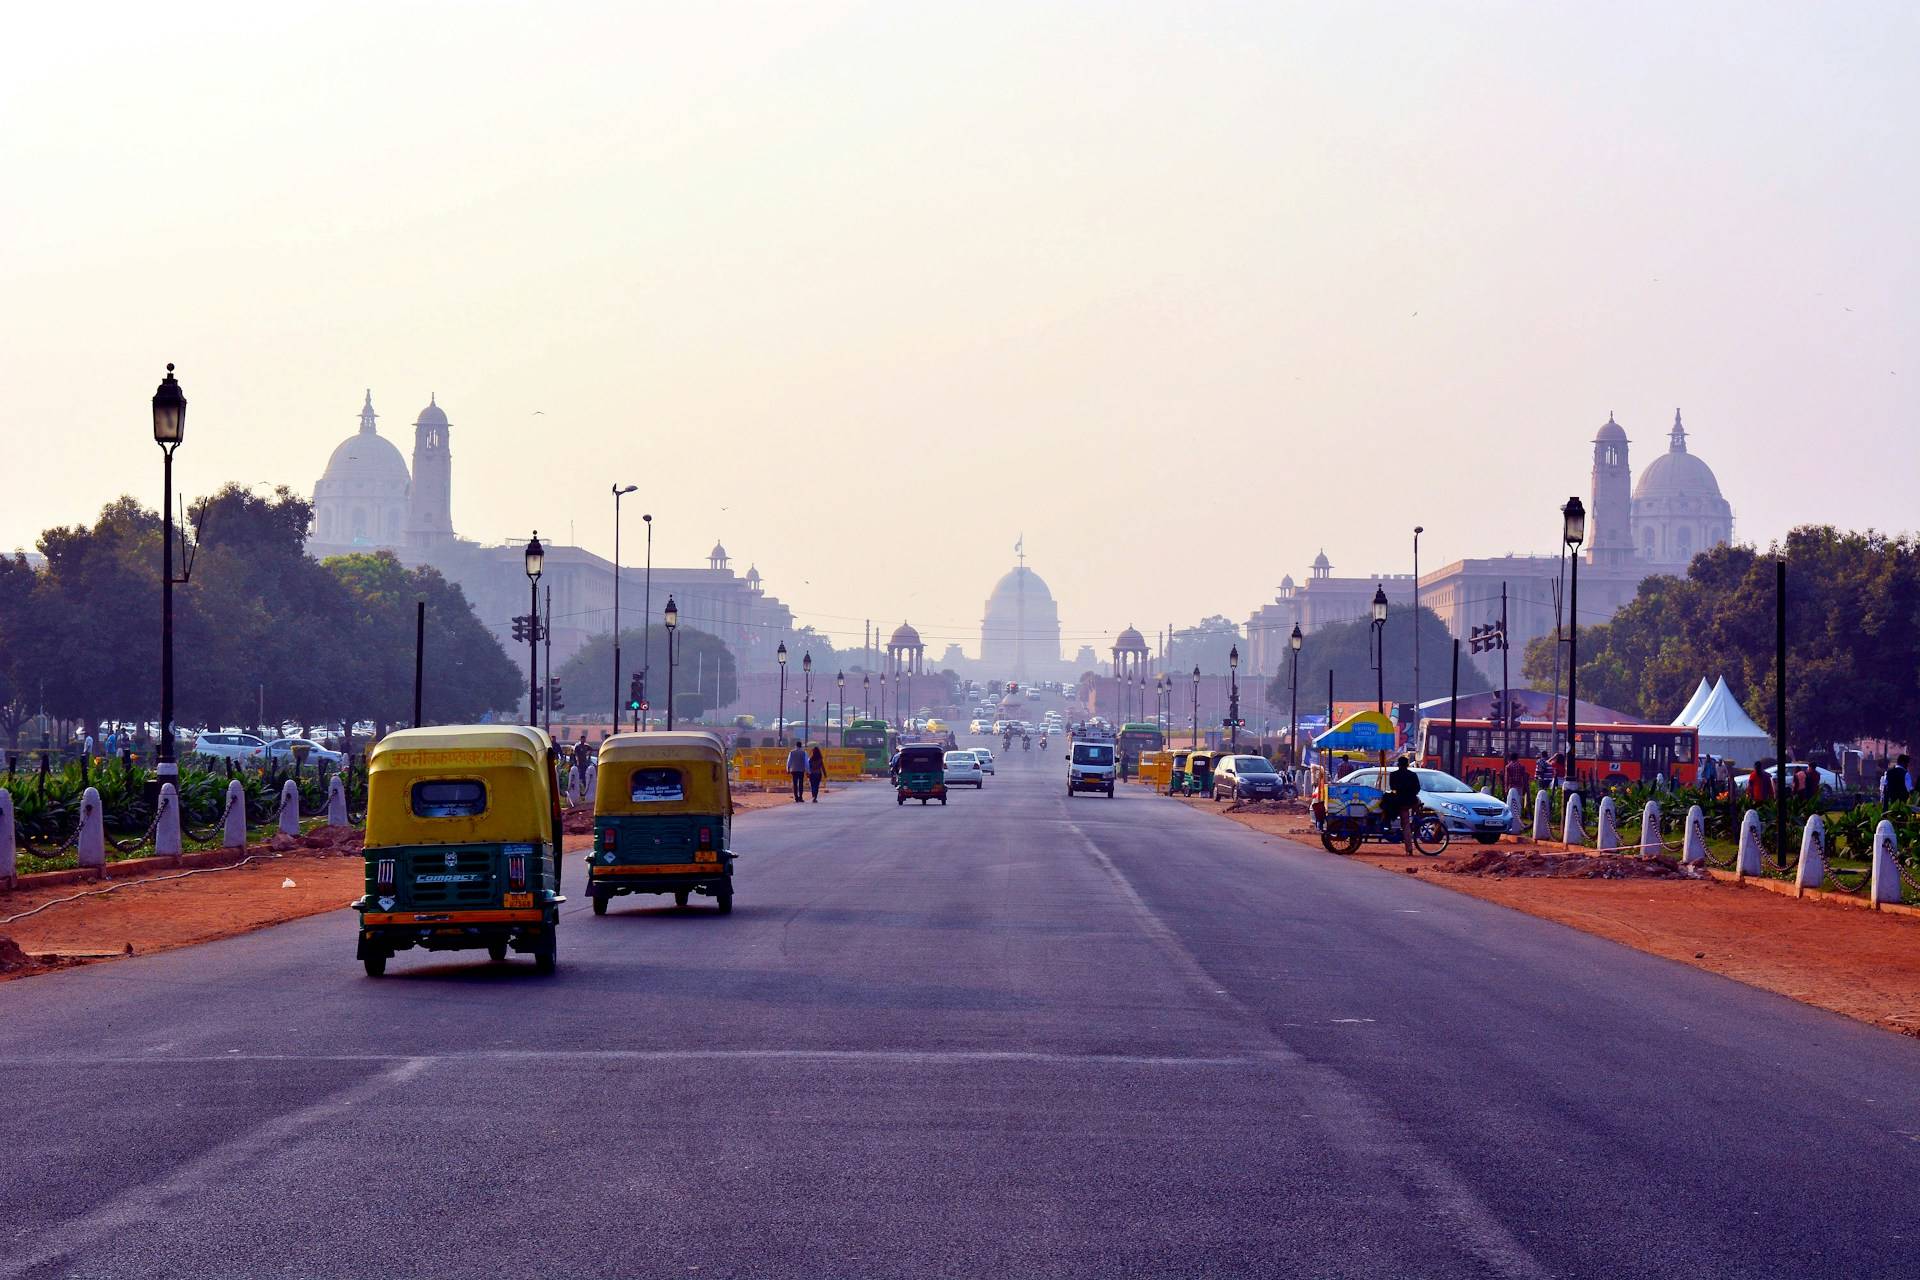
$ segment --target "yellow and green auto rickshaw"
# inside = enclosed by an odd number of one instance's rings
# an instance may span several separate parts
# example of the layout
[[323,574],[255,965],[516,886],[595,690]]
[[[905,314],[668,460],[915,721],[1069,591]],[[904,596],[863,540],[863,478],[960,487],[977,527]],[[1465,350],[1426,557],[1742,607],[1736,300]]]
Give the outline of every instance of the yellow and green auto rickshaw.
[[614,734],[601,744],[597,768],[594,846],[587,858],[589,890],[595,915],[604,915],[613,896],[672,893],[677,906],[684,907],[695,892],[714,898],[720,914],[731,913],[734,857],[730,847],[732,803],[725,747],[716,735],[697,731]]
[[1190,748],[1184,749],[1175,748],[1169,751],[1169,775],[1166,795],[1181,795],[1186,784],[1188,761],[1192,752]]
[[896,803],[902,805],[909,799],[918,799],[924,805],[930,800],[938,800],[943,806],[948,802],[945,781],[944,749],[935,744],[912,744],[901,747],[895,762]]
[[388,734],[369,751],[364,895],[351,905],[361,914],[357,951],[369,976],[381,977],[392,954],[417,947],[432,951],[485,948],[494,962],[504,961],[509,950],[532,955],[539,973],[552,973],[556,967],[562,830],[555,753],[548,736],[539,729],[507,725],[466,725],[405,729]]
[[1211,792],[1213,766],[1217,757],[1222,753],[1206,749],[1189,751],[1187,763],[1184,794],[1191,795],[1205,795]]

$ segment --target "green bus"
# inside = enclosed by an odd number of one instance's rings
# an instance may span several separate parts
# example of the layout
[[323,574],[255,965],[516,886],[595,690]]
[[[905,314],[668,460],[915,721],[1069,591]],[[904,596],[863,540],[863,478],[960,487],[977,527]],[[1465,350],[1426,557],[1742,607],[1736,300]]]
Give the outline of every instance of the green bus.
[[864,756],[864,772],[883,775],[887,772],[893,749],[895,738],[885,719],[855,719],[850,721],[845,728],[842,746],[862,749]]
[[1151,722],[1129,722],[1121,726],[1116,737],[1116,748],[1121,758],[1125,760],[1130,768],[1137,767],[1141,752],[1162,750],[1166,742],[1159,726]]

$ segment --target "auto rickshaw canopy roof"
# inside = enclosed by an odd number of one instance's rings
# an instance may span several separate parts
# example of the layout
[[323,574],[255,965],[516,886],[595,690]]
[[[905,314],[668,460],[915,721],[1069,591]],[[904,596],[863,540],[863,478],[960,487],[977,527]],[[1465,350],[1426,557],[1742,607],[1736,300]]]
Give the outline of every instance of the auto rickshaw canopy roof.
[[[726,748],[715,734],[697,731],[616,733],[602,742],[598,758],[594,802],[596,816],[618,815],[731,814],[732,806]],[[672,769],[678,772],[677,797],[670,779],[660,775],[636,787],[636,776],[644,771]]]
[[[368,753],[368,795],[366,847],[487,843],[546,843],[552,840],[554,796],[549,763],[550,739],[538,728],[507,725],[451,725],[398,730],[381,739]],[[420,782],[478,781],[484,789],[483,806],[477,813],[448,816],[424,816],[416,811],[414,788]]]

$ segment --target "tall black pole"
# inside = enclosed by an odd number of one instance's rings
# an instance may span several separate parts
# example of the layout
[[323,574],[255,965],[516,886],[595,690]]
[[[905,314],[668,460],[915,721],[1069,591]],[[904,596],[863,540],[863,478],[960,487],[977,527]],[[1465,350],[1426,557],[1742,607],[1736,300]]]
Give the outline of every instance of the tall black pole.
[[539,590],[537,577],[530,577],[530,611],[528,616],[529,658],[529,726],[538,728],[539,682],[539,644],[540,626]]
[[413,725],[418,728],[423,722],[423,675],[424,629],[426,609],[425,600],[417,601],[416,616],[416,648],[414,668],[413,709]]
[[643,521],[646,527],[646,563],[643,594],[643,616],[646,620],[643,630],[643,656],[642,679],[643,691],[650,679],[651,591],[651,564],[652,518],[650,513],[643,513]]
[[545,588],[544,620],[541,627],[547,684],[546,692],[543,701],[543,727],[551,737],[552,725],[552,712],[551,625],[551,584]]
[[1568,790],[1578,790],[1577,765],[1577,709],[1576,686],[1577,652],[1577,593],[1579,552],[1576,546],[1571,548],[1567,621],[1568,649],[1567,765],[1566,776]]
[[1457,720],[1458,716],[1460,642],[1456,636],[1453,641],[1452,668],[1452,679],[1450,699],[1449,760],[1448,772],[1457,778],[1459,752]]
[[1777,862],[1783,869],[1787,864],[1787,829],[1788,819],[1787,796],[1790,784],[1788,773],[1786,667],[1787,635],[1786,613],[1787,595],[1787,564],[1783,554],[1776,562],[1776,771],[1775,779],[1776,823],[1775,837]]
[[675,678],[677,629],[669,627],[667,631],[666,641],[668,649],[669,669],[667,687],[666,729],[672,732],[675,722]]
[[785,745],[787,739],[784,718],[785,663],[781,663],[779,667],[779,697],[777,719],[780,745]]
[[1509,655],[1507,585],[1503,580],[1502,586],[1501,631],[1502,673],[1502,685],[1501,702],[1503,719],[1502,723],[1501,752],[1502,760],[1511,750],[1512,709],[1510,699],[1508,653]]
[[1289,746],[1289,764],[1295,771],[1296,782],[1300,776],[1297,772],[1301,764],[1301,753],[1298,741],[1298,670],[1299,650],[1292,650],[1292,669]]
[[163,445],[163,607],[162,630],[160,731],[156,745],[157,775],[165,782],[175,776],[174,701],[173,590],[174,583],[173,552],[174,537],[172,485],[172,459],[175,446]]

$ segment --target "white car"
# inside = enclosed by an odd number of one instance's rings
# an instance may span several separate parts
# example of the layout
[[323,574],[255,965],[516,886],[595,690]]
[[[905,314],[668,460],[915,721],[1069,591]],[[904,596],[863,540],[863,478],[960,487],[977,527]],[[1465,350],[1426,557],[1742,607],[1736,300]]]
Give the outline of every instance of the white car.
[[970,723],[969,728],[969,732],[973,734],[984,734],[990,732],[990,727],[987,721],[975,717]]
[[241,763],[257,762],[267,756],[267,743],[256,735],[240,732],[220,731],[201,733],[193,747],[194,753],[210,758],[231,760]]
[[971,749],[947,751],[944,755],[944,779],[947,786],[971,785],[978,789],[983,788],[985,775],[981,763]]
[[[1476,791],[1460,780],[1440,770],[1415,767],[1420,787],[1419,802],[1442,819],[1450,832],[1456,835],[1470,835],[1480,843],[1493,844],[1508,829],[1510,814],[1505,803],[1487,794]],[[1340,783],[1366,786],[1385,793],[1390,790],[1388,779],[1392,769],[1369,768],[1352,772],[1339,779]]]
[[972,754],[980,761],[983,772],[987,775],[991,776],[995,774],[995,762],[993,754],[989,748],[972,748]]
[[330,750],[311,740],[291,737],[278,739],[264,745],[268,758],[290,763],[296,759],[295,748],[303,743],[307,748],[305,763],[309,765],[317,765],[323,762],[335,767],[342,766],[345,757],[339,752]]
[[[1813,765],[1816,770],[1819,783],[1822,789],[1829,792],[1839,792],[1840,780],[1833,771]],[[1798,790],[1807,766],[1799,763],[1788,763],[1788,775],[1792,790]],[[1751,781],[1751,770],[1734,776],[1733,784],[1736,790],[1747,791]],[[1770,766],[1763,771],[1769,778],[1778,780],[1778,766]]]

